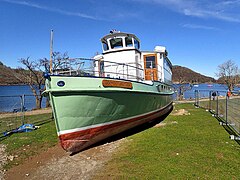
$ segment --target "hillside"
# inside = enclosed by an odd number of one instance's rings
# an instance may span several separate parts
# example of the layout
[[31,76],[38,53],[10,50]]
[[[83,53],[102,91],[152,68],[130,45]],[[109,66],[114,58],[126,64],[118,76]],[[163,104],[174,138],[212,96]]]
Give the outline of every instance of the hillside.
[[[202,75],[199,73],[197,73],[188,68],[179,66],[173,66],[173,82],[176,83],[200,83],[211,82],[215,82],[217,81],[213,78]],[[11,68],[6,66],[0,62],[0,85],[7,85],[24,84],[16,77],[22,77],[22,74],[18,72],[22,71],[20,70]]]
[[18,77],[22,76],[18,74],[18,70],[12,69],[4,65],[0,62],[0,85],[11,85],[24,84],[16,77]]
[[202,83],[211,82],[213,83],[217,81],[214,78],[202,75],[202,74],[195,72],[188,68],[176,65],[174,65],[172,70],[173,72],[173,82],[176,83]]

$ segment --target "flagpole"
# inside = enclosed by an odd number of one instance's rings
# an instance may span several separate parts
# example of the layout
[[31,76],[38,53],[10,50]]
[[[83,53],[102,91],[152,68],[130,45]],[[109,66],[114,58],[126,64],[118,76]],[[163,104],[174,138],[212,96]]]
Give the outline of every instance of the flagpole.
[[53,59],[52,61],[53,53],[53,30],[51,30],[50,39],[50,72],[52,75],[53,71],[53,66],[52,68],[53,61],[52,63]]

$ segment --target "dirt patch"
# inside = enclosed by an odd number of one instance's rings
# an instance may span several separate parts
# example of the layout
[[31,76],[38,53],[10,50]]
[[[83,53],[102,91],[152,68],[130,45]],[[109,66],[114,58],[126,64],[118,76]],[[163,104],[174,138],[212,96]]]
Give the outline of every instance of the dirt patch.
[[190,114],[187,110],[183,109],[178,109],[180,110],[175,110],[171,112],[171,115],[177,116],[182,115],[190,115]]
[[153,127],[158,127],[156,128],[161,127],[168,125],[166,124],[168,123],[164,123],[162,122],[157,124]]
[[217,153],[216,156],[217,159],[220,160],[224,158],[224,157],[223,153]]
[[71,156],[67,153],[58,145],[54,147],[49,149],[45,152],[42,153],[27,160],[24,164],[14,167],[6,172],[5,180],[16,179],[75,179],[90,179],[93,177],[97,170],[101,169],[105,163],[111,159],[113,153],[116,151],[123,141],[127,141],[123,137],[123,139],[95,147],[89,149],[79,153]]
[[178,124],[178,122],[176,121],[172,121],[170,122],[164,123],[162,122],[155,125],[154,127],[159,128],[159,127],[163,127],[167,125],[174,124]]

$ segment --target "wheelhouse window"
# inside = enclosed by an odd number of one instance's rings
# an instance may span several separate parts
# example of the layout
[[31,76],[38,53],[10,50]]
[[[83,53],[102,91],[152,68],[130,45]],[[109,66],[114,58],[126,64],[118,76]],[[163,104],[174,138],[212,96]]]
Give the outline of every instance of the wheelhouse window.
[[155,56],[147,56],[146,59],[146,68],[156,68],[155,60]]
[[110,40],[110,44],[112,49],[118,48],[122,48],[123,46],[122,38],[114,38]]
[[132,37],[125,37],[125,46],[128,47],[133,47]]
[[140,44],[138,40],[134,39],[134,46],[137,50],[138,49],[140,48]]
[[103,47],[104,51],[110,50],[109,49],[108,44],[106,42],[102,42]]

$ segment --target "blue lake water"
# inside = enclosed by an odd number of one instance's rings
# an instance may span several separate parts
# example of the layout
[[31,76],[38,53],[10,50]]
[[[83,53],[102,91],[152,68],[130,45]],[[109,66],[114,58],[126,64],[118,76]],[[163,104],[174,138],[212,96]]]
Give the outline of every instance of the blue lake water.
[[[22,95],[26,95],[24,97],[24,106],[28,109],[26,110],[31,110],[35,108],[36,106],[36,102],[32,92],[29,86],[25,85],[17,85],[15,86],[0,86],[0,112],[11,112],[15,109],[20,109],[21,107],[22,99]],[[45,97],[44,99],[43,97],[42,107],[45,107],[46,101]]]
[[[36,107],[35,103],[35,99],[29,86],[25,85],[18,85],[16,86],[0,86],[0,112],[11,112],[15,109],[20,109],[21,107],[21,96],[24,95],[24,104],[27,109],[27,110],[31,110],[35,108]],[[226,95],[227,89],[227,87],[223,85],[217,84],[201,84],[191,87],[193,88],[185,92],[184,93],[184,98],[187,99],[194,99],[195,97],[195,90],[200,90],[204,92],[200,94],[203,97],[208,97],[209,95],[209,91],[219,91],[220,95]],[[43,100],[42,107],[45,107],[46,101],[44,97]],[[235,90],[239,91],[240,89],[240,88],[236,88]],[[176,99],[176,93],[173,98]],[[185,85],[188,86],[190,85]]]
[[[197,90],[201,91],[201,97],[209,97],[209,91],[218,91],[219,95],[225,96],[227,92],[227,88],[228,89],[226,85],[218,84],[196,84],[198,85],[193,85],[193,86],[189,91],[188,89],[185,93],[184,91],[184,98],[187,99],[194,99],[195,97],[195,91]],[[240,88],[238,87],[237,87],[233,90],[236,91],[240,91]],[[190,85],[188,84],[184,85],[187,87],[190,87]],[[176,93],[174,96],[174,99],[176,99]],[[173,86],[177,87],[180,85],[175,85]]]

